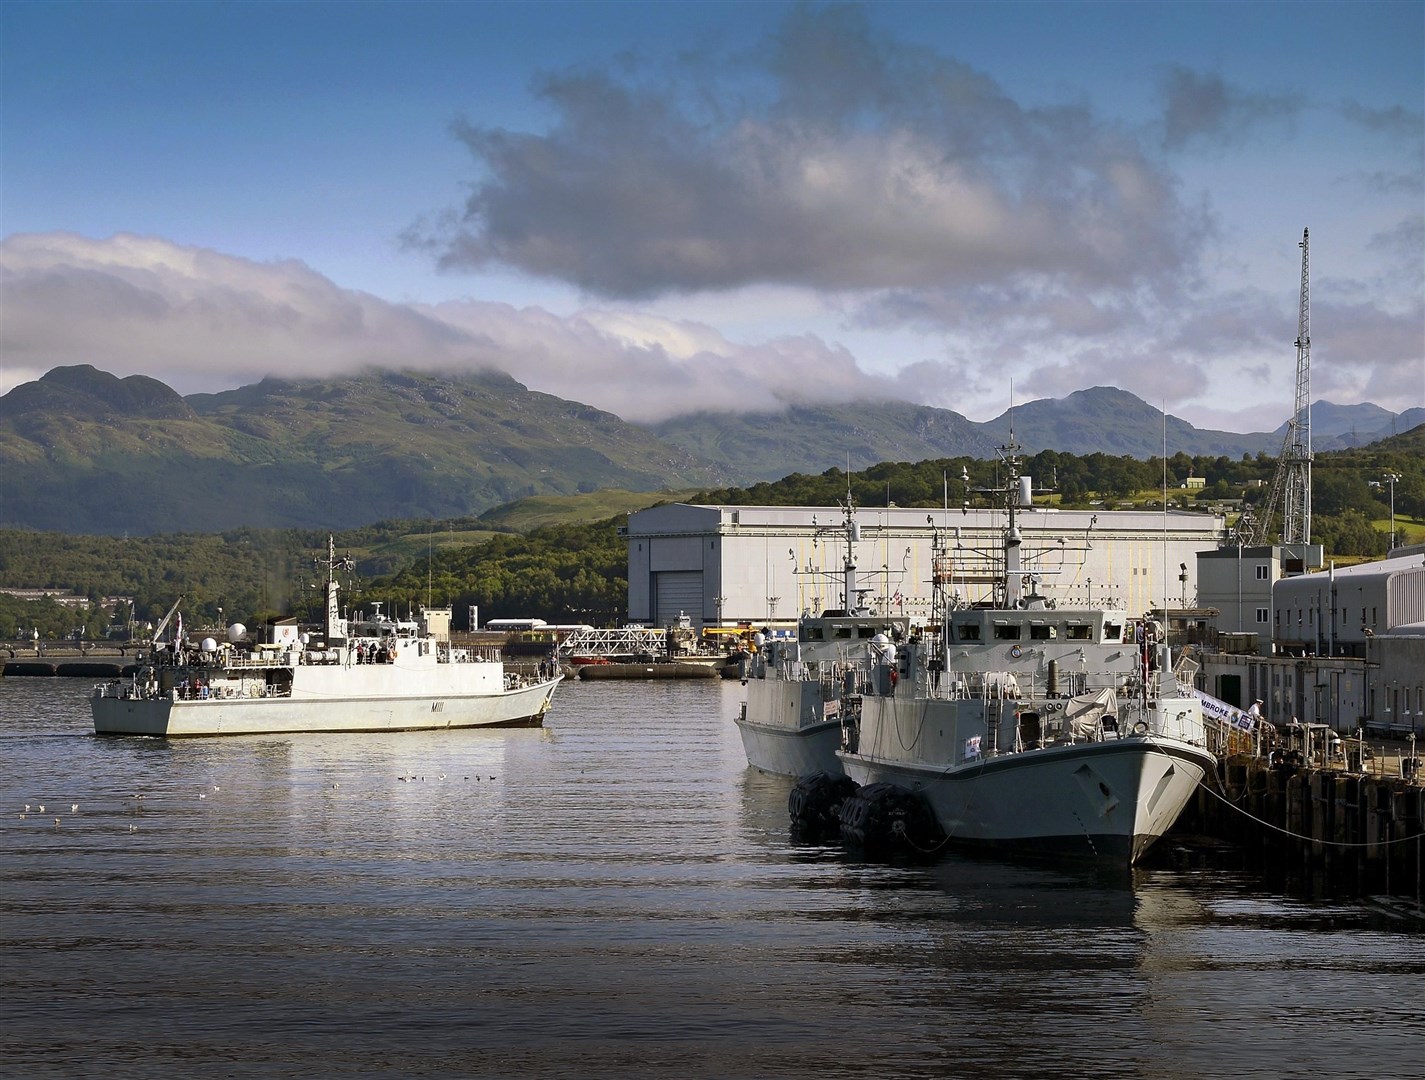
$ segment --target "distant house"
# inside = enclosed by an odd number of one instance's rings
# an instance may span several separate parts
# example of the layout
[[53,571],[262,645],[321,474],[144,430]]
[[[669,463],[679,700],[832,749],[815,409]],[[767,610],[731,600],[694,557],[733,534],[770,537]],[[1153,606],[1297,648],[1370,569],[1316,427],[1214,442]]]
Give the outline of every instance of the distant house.
[[88,597],[84,596],[62,593],[51,589],[19,588],[8,588],[0,588],[0,593],[28,602],[47,600],[67,607],[76,609],[88,606],[90,602]]
[[1204,477],[1188,476],[1184,481],[1182,487],[1188,490],[1198,490],[1203,489],[1206,485],[1206,481]]

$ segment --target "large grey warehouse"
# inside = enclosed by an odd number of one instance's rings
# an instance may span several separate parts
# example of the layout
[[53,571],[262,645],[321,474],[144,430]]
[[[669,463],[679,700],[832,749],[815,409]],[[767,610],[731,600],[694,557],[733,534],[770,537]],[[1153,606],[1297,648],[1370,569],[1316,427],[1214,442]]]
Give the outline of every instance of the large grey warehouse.
[[[856,604],[928,620],[931,615],[933,574],[966,603],[986,600],[1007,522],[1007,511],[999,509],[856,508],[849,517],[841,507],[805,507],[666,504],[631,514],[627,528],[629,621],[666,627],[685,614],[694,626],[792,622],[803,612],[842,607],[849,532]],[[1131,613],[1187,605],[1196,596],[1196,553],[1217,548],[1227,535],[1223,516],[1190,512],[1062,510],[1035,506],[1017,510],[1024,562],[1042,593],[1063,603],[1114,601]]]

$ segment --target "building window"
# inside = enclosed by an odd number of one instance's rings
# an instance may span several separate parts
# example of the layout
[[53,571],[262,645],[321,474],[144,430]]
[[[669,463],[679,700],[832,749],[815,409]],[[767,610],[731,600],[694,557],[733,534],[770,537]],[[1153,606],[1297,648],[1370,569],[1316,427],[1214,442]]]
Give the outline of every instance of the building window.
[[1262,624],[1268,623],[1270,618],[1268,608],[1256,608],[1256,619],[1257,623]]
[[1269,567],[1266,565],[1259,565],[1255,567],[1256,577],[1257,580],[1268,580],[1269,576]]

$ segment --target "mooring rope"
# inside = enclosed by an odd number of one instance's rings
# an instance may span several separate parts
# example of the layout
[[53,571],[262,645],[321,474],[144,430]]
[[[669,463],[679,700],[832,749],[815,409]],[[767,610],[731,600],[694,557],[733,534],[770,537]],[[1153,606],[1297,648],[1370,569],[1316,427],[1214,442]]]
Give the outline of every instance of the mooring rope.
[[1416,832],[1396,839],[1361,842],[1337,841],[1296,833],[1253,815],[1204,782],[1199,780],[1199,786],[1223,803],[1249,819],[1278,833],[1298,840],[1341,848],[1364,848],[1378,845],[1385,846],[1403,843],[1425,837],[1425,831]]

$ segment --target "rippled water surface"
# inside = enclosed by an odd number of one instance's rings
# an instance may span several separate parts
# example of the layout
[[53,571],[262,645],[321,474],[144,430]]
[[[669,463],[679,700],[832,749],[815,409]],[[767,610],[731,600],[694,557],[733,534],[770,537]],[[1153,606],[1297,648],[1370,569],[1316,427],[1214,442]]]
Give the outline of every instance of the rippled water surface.
[[878,866],[788,841],[785,781],[748,771],[733,722],[742,687],[730,682],[565,683],[543,729],[167,741],[93,737],[82,680],[0,679],[0,1074],[19,1077],[288,1076],[1066,1077],[1425,1076],[1425,935],[1366,906],[1323,906],[1271,895],[1237,874],[1149,871],[1123,883],[1067,871],[948,856],[929,866]]

